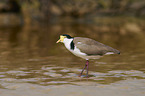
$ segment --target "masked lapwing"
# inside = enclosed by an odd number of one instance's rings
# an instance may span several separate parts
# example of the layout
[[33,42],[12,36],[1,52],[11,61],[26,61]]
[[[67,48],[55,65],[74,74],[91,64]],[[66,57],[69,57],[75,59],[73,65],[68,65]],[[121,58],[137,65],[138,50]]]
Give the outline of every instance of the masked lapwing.
[[88,77],[88,76],[89,60],[92,59],[98,59],[104,55],[116,54],[120,54],[120,51],[117,50],[113,48],[103,44],[99,42],[89,38],[79,37],[71,37],[70,35],[65,34],[61,35],[60,34],[60,39],[55,43],[59,43],[60,42],[64,43],[65,47],[72,53],[77,56],[82,58],[86,60],[86,62],[85,66],[82,70],[79,76],[81,76],[86,67],[87,67],[87,72],[86,76]]

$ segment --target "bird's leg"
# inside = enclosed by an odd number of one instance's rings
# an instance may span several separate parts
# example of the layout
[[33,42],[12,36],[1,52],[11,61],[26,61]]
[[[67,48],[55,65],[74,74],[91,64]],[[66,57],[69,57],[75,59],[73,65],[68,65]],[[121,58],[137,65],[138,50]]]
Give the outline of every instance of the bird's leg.
[[87,59],[85,66],[82,70],[79,76],[80,77],[87,66],[87,78],[88,76],[88,67],[89,61]]
[[82,70],[79,76],[80,77],[85,69],[87,65],[85,63],[85,66]]
[[89,67],[89,60],[87,60],[86,63],[87,68],[87,72],[86,76],[88,79],[88,75]]

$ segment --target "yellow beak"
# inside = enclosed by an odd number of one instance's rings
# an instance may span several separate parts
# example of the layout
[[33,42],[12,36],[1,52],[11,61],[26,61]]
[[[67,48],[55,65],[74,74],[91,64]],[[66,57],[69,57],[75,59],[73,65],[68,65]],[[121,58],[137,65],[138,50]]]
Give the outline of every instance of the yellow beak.
[[67,37],[63,36],[60,36],[60,39],[55,43],[63,42],[65,40],[63,39]]
[[58,43],[62,40],[60,38],[56,43]]

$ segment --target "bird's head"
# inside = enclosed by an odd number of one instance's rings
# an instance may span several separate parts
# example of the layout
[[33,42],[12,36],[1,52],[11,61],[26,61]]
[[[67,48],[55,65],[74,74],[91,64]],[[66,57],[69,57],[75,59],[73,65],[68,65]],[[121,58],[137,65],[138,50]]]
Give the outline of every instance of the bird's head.
[[60,39],[55,43],[63,42],[65,38],[69,39],[73,38],[69,35],[65,34],[61,35],[60,34]]

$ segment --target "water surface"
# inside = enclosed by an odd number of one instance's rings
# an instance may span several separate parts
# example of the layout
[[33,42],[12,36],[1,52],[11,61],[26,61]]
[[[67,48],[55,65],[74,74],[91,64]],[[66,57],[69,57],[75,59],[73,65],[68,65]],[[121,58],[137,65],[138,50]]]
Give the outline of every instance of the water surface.
[[[97,25],[85,24],[69,24],[71,25],[63,24],[53,24],[55,25],[39,26],[28,26],[18,27],[20,26],[1,28],[0,31],[0,82],[15,83],[31,83],[45,86],[50,85],[65,85],[63,84],[79,85],[78,81],[79,82],[88,81],[98,84],[109,84],[128,79],[145,79],[145,41],[145,34],[141,31],[132,32],[128,31],[123,27],[121,26],[117,28],[112,26]],[[54,43],[59,39],[59,35],[64,33],[73,36],[89,37],[117,49],[121,51],[121,55],[115,55],[105,56],[98,60],[91,60],[89,70],[89,79],[86,79],[85,77],[86,71],[81,78],[78,76],[85,64],[85,60],[74,56],[61,44]],[[0,88],[6,88],[5,85],[1,85]]]

